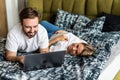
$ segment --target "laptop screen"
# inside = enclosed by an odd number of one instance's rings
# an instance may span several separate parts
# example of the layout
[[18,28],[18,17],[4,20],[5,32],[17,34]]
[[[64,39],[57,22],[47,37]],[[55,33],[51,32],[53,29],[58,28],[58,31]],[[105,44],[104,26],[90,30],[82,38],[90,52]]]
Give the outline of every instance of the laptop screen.
[[42,53],[44,54],[38,53],[34,54],[36,53],[30,55],[26,55],[25,58],[24,62],[23,71],[27,72],[25,71],[30,71],[34,70],[43,69],[55,67],[59,67],[63,64],[64,60],[64,58],[66,51],[56,51],[56,52]]

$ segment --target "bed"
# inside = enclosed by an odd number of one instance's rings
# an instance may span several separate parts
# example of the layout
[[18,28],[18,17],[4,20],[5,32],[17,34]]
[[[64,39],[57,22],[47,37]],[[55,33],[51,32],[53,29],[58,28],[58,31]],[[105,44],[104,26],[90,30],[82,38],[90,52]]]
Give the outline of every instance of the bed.
[[[38,9],[42,16],[41,20],[45,20],[49,21],[58,26],[68,31],[73,33],[79,37],[85,40],[90,44],[91,44],[95,47],[96,51],[95,51],[94,55],[87,57],[78,57],[72,56],[68,54],[65,55],[65,59],[63,65],[60,67],[44,69],[37,70],[33,71],[23,72],[22,68],[19,63],[15,62],[16,63],[10,62],[5,60],[5,47],[6,38],[0,38],[0,80],[113,80],[113,79],[117,80],[118,79],[114,78],[116,74],[120,69],[120,46],[119,48],[120,42],[120,32],[118,29],[117,31],[112,29],[112,31],[102,31],[104,26],[105,26],[109,25],[107,24],[105,25],[107,18],[106,18],[108,15],[111,16],[111,14],[119,17],[120,15],[120,10],[119,12],[120,6],[120,1],[118,0],[107,0],[27,0],[26,5]],[[113,19],[109,19],[107,20],[112,20],[113,23],[114,21]],[[101,15],[98,15],[103,12],[105,12]],[[119,24],[120,20],[117,20]],[[21,53],[17,54],[21,56]],[[118,27],[120,25],[118,24],[117,24]],[[109,27],[111,27],[112,26],[107,26]]]

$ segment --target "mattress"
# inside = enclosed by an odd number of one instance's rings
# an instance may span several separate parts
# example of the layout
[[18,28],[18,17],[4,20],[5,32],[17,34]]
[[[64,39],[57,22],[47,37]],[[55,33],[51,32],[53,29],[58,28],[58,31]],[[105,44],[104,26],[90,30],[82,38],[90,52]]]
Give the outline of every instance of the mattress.
[[98,79],[99,80],[113,80],[115,76],[120,69],[120,39],[117,44],[112,47],[111,51],[111,55],[109,59],[101,73]]
[[[102,33],[90,34],[89,33],[83,34],[81,32],[82,38],[84,38],[88,42],[94,45],[96,49],[96,54],[92,55],[94,56],[86,57],[76,57],[69,55],[65,55],[65,59],[64,63],[61,67],[55,68],[46,69],[42,69],[34,71],[24,72],[23,71],[19,65],[20,64],[13,63],[6,61],[2,61],[1,59],[0,66],[1,70],[0,71],[0,80],[40,80],[38,79],[47,80],[82,80],[113,80],[114,77],[120,68],[119,67],[120,65],[118,60],[120,59],[119,49],[120,42],[119,38],[120,36],[120,32],[116,32],[118,33]],[[0,41],[1,43],[1,47],[2,51],[1,52],[1,56],[4,52],[4,45],[2,46],[3,41]],[[115,44],[117,45],[112,45]],[[112,53],[111,51],[112,49]],[[98,78],[99,76],[99,79]]]

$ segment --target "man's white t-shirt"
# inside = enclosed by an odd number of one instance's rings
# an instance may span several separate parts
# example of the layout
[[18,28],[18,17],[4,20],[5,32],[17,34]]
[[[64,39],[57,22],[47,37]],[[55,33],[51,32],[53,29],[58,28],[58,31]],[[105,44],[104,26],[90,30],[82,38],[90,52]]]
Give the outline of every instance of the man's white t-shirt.
[[20,23],[18,24],[11,29],[13,30],[10,30],[7,36],[7,39],[6,46],[5,46],[7,50],[13,51],[14,52],[18,51],[23,52],[30,52],[35,51],[39,49],[47,48],[49,44],[49,41],[47,32],[45,28],[39,24],[38,27],[38,31],[35,36],[29,39],[24,33],[22,29],[22,27]]
[[[67,47],[73,43],[87,43],[87,42],[79,38],[73,34],[68,32],[63,34],[68,37],[68,41],[59,41],[53,45],[51,46],[50,47],[50,52],[58,51],[67,50]],[[54,34],[52,37],[52,38],[58,35],[60,34]]]

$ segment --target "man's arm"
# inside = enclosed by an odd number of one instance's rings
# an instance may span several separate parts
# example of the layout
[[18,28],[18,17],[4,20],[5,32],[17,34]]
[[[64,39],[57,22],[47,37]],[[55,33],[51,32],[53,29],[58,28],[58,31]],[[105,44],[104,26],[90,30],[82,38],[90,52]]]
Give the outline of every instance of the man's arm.
[[39,53],[40,52],[41,53],[45,53],[49,52],[49,48],[43,48],[45,49],[40,49]]
[[20,63],[24,63],[24,56],[19,56],[15,55],[18,53],[14,52],[11,52],[13,51],[6,50],[6,59],[9,61],[14,61],[12,62],[19,61]]

